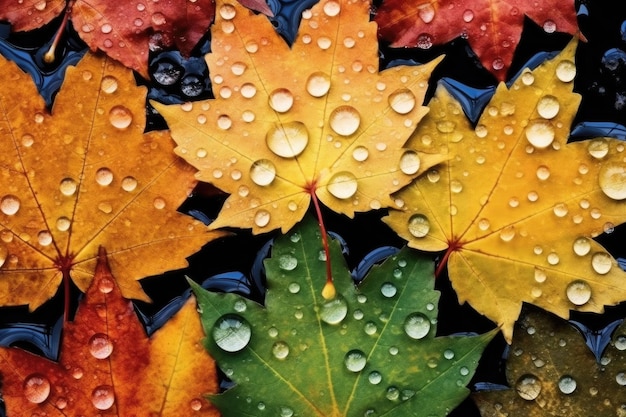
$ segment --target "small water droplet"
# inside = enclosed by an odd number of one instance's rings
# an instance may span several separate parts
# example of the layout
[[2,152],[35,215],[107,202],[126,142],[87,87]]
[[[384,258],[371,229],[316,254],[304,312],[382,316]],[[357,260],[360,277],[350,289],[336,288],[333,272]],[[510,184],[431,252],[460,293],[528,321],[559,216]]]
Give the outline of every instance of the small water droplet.
[[[617,374],[615,380],[616,378],[616,382],[621,386],[625,386],[626,384],[626,372],[622,371]],[[622,415],[621,413],[620,415]]]
[[577,384],[576,380],[572,377],[568,375],[565,375],[559,379],[558,386],[560,391],[564,394],[569,394],[573,393],[576,389],[577,388]]
[[287,271],[291,271],[295,269],[297,267],[298,263],[297,258],[290,254],[283,254],[285,255],[281,255],[278,259],[278,264],[280,268]]
[[231,118],[227,115],[221,115],[217,118],[217,122],[218,128],[219,128],[223,130],[227,130],[231,128],[232,126],[232,122]]
[[588,238],[584,237],[579,237],[574,241],[573,248],[574,252],[579,256],[584,256],[588,254],[590,252],[591,248],[591,244]]
[[321,48],[319,49],[325,50],[329,49],[332,44],[332,40],[328,37],[324,36],[320,36],[317,40],[317,45]]
[[276,175],[276,169],[273,163],[269,160],[265,159],[261,159],[253,163],[250,169],[250,177],[254,183],[260,186],[267,186],[271,184],[274,180]]
[[283,341],[278,341],[273,344],[272,349],[272,354],[278,359],[285,359],[289,355],[290,349],[288,345],[288,344]]
[[365,354],[359,350],[355,349],[349,351],[344,358],[344,363],[347,369],[352,372],[359,372],[365,368],[367,361]]
[[611,270],[613,263],[611,257],[608,253],[602,252],[596,252],[592,257],[591,261],[592,267],[596,273],[603,275],[607,274]]
[[269,94],[269,104],[271,108],[280,113],[284,113],[290,110],[294,102],[294,98],[291,92],[287,89],[283,88],[280,88],[273,91]]
[[281,407],[280,410],[280,417],[292,417],[294,414],[293,410],[291,408],[287,407]]
[[383,283],[380,289],[381,293],[384,297],[390,298],[395,296],[397,292],[397,290],[396,286],[391,283],[387,282]]
[[230,4],[225,4],[220,7],[219,13],[223,20],[232,20],[236,15],[236,10],[234,6]]
[[123,190],[127,192],[131,192],[135,190],[138,184],[137,180],[133,177],[132,176],[128,176],[124,178],[123,179],[121,185]]
[[307,92],[314,97],[321,97],[327,94],[331,86],[331,82],[330,77],[326,74],[322,72],[314,72],[308,77],[306,85]]
[[492,64],[492,68],[497,71],[502,70],[504,67],[504,60],[500,58],[497,58],[493,60]]
[[393,386],[391,386],[387,388],[385,395],[388,400],[393,401],[397,400],[400,396],[400,392],[397,387]]
[[555,252],[551,252],[547,257],[547,262],[551,265],[553,266],[558,264],[560,261],[560,259],[557,253]]
[[560,105],[558,100],[555,96],[551,95],[544,95],[539,101],[537,105],[537,111],[540,116],[546,119],[551,119],[555,117],[558,113],[560,109]]
[[98,282],[98,287],[99,291],[105,294],[111,293],[113,291],[114,287],[114,282],[110,279],[106,277],[101,277],[99,281]]
[[294,157],[302,153],[308,144],[309,134],[305,125],[301,122],[297,121],[274,125],[268,132],[266,136],[266,143],[269,149],[274,153],[279,156],[286,158]]
[[572,304],[579,306],[586,304],[590,300],[591,296],[591,287],[585,282],[581,280],[577,280],[572,282],[567,286],[566,293],[567,297]]
[[360,114],[356,109],[350,106],[344,105],[345,106],[340,106],[334,109],[330,115],[329,120],[332,130],[338,134],[344,136],[349,136],[356,132],[360,125]]
[[99,185],[103,186],[107,186],[111,184],[113,180],[113,174],[111,170],[108,168],[104,167],[97,170],[95,176],[96,181]]
[[342,171],[333,175],[330,179],[327,186],[330,193],[335,197],[341,199],[346,199],[350,198],[355,195],[358,186],[356,177],[350,172],[346,171]]
[[345,300],[341,296],[337,295],[332,299],[324,302],[321,306],[319,313],[320,319],[326,323],[333,325],[339,324],[340,322],[344,320],[347,315],[348,310],[348,306]]
[[165,200],[163,198],[159,197],[158,197],[153,200],[153,205],[157,210],[161,210],[165,208],[166,204]]
[[403,153],[400,159],[400,168],[403,173],[407,175],[411,175],[415,174],[419,171],[421,163],[420,158],[418,153],[412,150],[408,150]]
[[352,155],[355,160],[359,162],[363,162],[363,161],[367,160],[368,156],[369,156],[369,152],[367,148],[363,146],[357,146],[353,151]]
[[553,211],[556,216],[560,218],[565,217],[568,213],[569,212],[568,207],[565,203],[558,203],[553,207]]
[[92,356],[97,359],[105,359],[109,357],[113,351],[113,344],[107,335],[100,333],[96,333],[90,338],[89,343],[89,350]]
[[499,235],[501,240],[505,242],[509,242],[515,237],[516,233],[514,225],[509,225],[500,230],[500,231]]
[[414,339],[421,339],[425,337],[429,333],[431,326],[430,320],[424,315],[420,313],[412,313],[405,319],[404,326],[405,331],[408,336]]
[[449,349],[446,349],[444,352],[444,358],[449,360],[453,359],[455,355],[453,351]]
[[430,223],[427,217],[421,214],[415,214],[410,217],[408,224],[408,228],[411,235],[417,238],[422,238],[428,235],[430,228]]
[[289,284],[288,289],[290,293],[295,294],[299,293],[300,289],[300,285],[297,283],[294,282]]
[[626,199],[626,165],[613,162],[609,162],[602,165],[600,169],[598,177],[599,185],[605,195],[614,200],[622,200]]
[[247,307],[247,305],[245,301],[243,300],[238,300],[234,303],[233,307],[236,312],[242,313],[246,311]]
[[237,352],[245,348],[248,344],[251,338],[252,333],[249,324],[240,316],[232,314],[228,314],[219,318],[216,322],[212,330],[212,338],[221,349],[227,352]]
[[28,375],[25,380],[23,385],[23,389],[24,395],[29,402],[36,404],[40,404],[47,400],[50,394],[51,389],[51,385],[49,380],[43,375],[38,373]]
[[416,103],[416,98],[412,91],[408,89],[404,88],[403,89],[399,89],[389,95],[388,100],[390,106],[396,113],[403,114],[407,114],[412,111],[415,107]]
[[553,126],[549,121],[543,120],[536,120],[530,122],[526,128],[525,135],[529,143],[536,148],[541,149],[547,148],[554,141],[555,133]]
[[557,66],[556,71],[556,75],[559,80],[563,82],[571,82],[575,78],[576,74],[576,66],[572,61],[568,60],[562,60]]
[[19,211],[21,204],[20,200],[17,196],[10,194],[6,194],[8,195],[3,196],[0,202],[0,211],[6,215],[10,216],[15,214]]
[[474,18],[474,14],[472,10],[468,9],[466,9],[463,13],[463,18],[464,22],[468,23],[472,21]]
[[118,85],[118,79],[113,76],[107,75],[102,78],[101,83],[101,87],[102,91],[108,94],[111,94],[117,91]]
[[597,159],[602,159],[608,154],[609,148],[608,142],[604,139],[594,139],[589,142],[588,147],[588,153],[593,157]]
[[417,6],[418,11],[418,15],[423,22],[427,24],[431,22],[434,19],[435,15],[435,10],[433,6],[429,3],[425,3]]
[[382,375],[380,372],[376,371],[372,371],[368,376],[368,380],[371,384],[375,385],[379,384],[382,380]]
[[75,367],[72,371],[71,374],[74,379],[78,380],[82,378],[84,374],[83,370],[79,367]]
[[53,240],[52,237],[51,233],[48,231],[40,231],[38,234],[38,240],[39,244],[43,246],[47,246],[51,244]]
[[377,328],[376,324],[370,321],[371,322],[366,322],[364,326],[364,332],[369,335],[373,335],[376,333],[377,329]]
[[112,25],[108,23],[106,23],[101,26],[101,32],[104,34],[108,34],[112,32]]
[[554,33],[556,30],[557,26],[555,22],[551,20],[546,20],[543,24],[543,30],[547,33]]
[[268,210],[262,209],[256,212],[254,217],[254,221],[257,227],[266,227],[269,223],[271,219],[271,215]]
[[539,180],[543,181],[547,180],[550,176],[550,171],[548,167],[544,165],[542,165],[537,168],[536,175]]
[[341,11],[341,7],[339,3],[333,0],[329,0],[324,4],[323,9],[324,13],[328,16],[330,17],[334,17],[338,15]]
[[127,108],[121,105],[116,105],[111,108],[109,112],[109,120],[112,126],[118,129],[123,129],[127,128],[131,125],[133,118],[131,111]]
[[201,410],[202,406],[202,403],[200,399],[195,398],[190,401],[190,407],[193,411],[197,411]]
[[531,73],[533,72],[527,71],[523,73],[521,79],[523,84],[527,86],[529,86],[533,84],[534,82],[534,74]]
[[540,394],[542,389],[542,385],[540,381],[536,376],[529,374],[525,374],[520,377],[517,381],[515,387],[516,391],[521,398],[528,401],[532,401],[536,399]]
[[114,392],[112,387],[108,385],[102,385],[95,388],[92,392],[91,399],[93,404],[96,409],[101,410],[107,410],[112,407],[115,401]]

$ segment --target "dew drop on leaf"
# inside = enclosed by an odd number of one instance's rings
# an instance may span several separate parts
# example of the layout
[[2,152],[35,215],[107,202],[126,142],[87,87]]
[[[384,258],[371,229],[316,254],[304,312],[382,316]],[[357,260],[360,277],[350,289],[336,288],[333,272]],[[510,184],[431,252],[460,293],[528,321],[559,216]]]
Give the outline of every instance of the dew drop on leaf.
[[9,194],[2,197],[0,201],[0,211],[6,215],[10,216],[16,214],[19,210],[21,205],[21,201],[16,195]]
[[505,242],[509,242],[514,238],[516,234],[515,228],[513,225],[509,225],[500,230],[500,231],[499,235],[501,240]]
[[400,159],[400,168],[403,173],[407,175],[412,175],[418,172],[421,164],[420,158],[418,153],[412,150],[409,150],[404,152]]
[[574,241],[573,248],[575,254],[579,256],[584,256],[588,254],[590,252],[591,248],[591,244],[588,238],[584,237],[579,237]]
[[472,21],[474,18],[474,14],[472,10],[468,9],[466,9],[463,13],[463,18],[464,22],[468,23]]
[[330,17],[334,17],[338,15],[340,13],[341,9],[340,4],[333,0],[331,0],[324,4],[323,9],[324,13],[328,16]]
[[626,199],[626,165],[615,163],[606,163],[601,166],[598,179],[600,187],[606,196],[615,200],[622,200]]
[[412,236],[417,238],[421,238],[426,237],[430,230],[430,223],[427,217],[421,214],[415,214],[410,217],[408,224],[408,229]]
[[347,315],[348,307],[346,302],[341,296],[337,295],[332,299],[324,302],[321,306],[319,313],[321,320],[329,324],[334,325],[338,324],[343,321]]
[[416,100],[415,96],[411,90],[404,88],[403,89],[399,89],[389,95],[388,100],[390,106],[396,113],[403,114],[407,114],[414,109],[416,104]]
[[269,149],[274,153],[279,156],[286,158],[294,157],[302,153],[308,144],[309,134],[305,125],[302,122],[296,121],[281,124],[277,124],[270,129],[266,136],[266,143]]
[[387,282],[383,283],[380,289],[382,295],[387,298],[390,298],[395,296],[397,292],[397,290],[396,286],[391,283]]
[[127,108],[121,105],[116,105],[111,108],[109,112],[109,120],[112,126],[118,129],[124,129],[129,127],[132,122],[133,118],[131,111]]
[[195,398],[190,401],[190,406],[193,411],[197,411],[201,410],[202,406],[202,404],[201,400]]
[[166,204],[165,200],[163,198],[159,197],[158,197],[153,200],[153,205],[157,210],[161,210],[165,208]]
[[376,371],[372,371],[368,376],[368,380],[371,384],[376,385],[382,382],[382,376],[380,372]]
[[40,231],[38,234],[38,243],[43,246],[47,246],[51,244],[53,240],[52,237],[51,233],[48,231]]
[[289,354],[290,350],[288,344],[282,341],[278,341],[273,344],[272,349],[272,355],[278,359],[286,359]]
[[217,119],[217,127],[223,130],[227,130],[231,128],[232,126],[232,122],[231,118],[227,115],[220,115]]
[[115,399],[114,393],[112,387],[108,385],[102,385],[95,388],[92,392],[91,399],[93,404],[96,409],[101,410],[107,410],[113,406]]
[[393,401],[397,400],[400,396],[400,392],[397,387],[393,386],[391,386],[387,388],[386,393],[385,395],[388,400]]
[[49,397],[51,389],[51,385],[49,380],[42,374],[36,373],[28,376],[25,380],[23,385],[23,389],[24,395],[28,401],[35,404],[39,404],[44,402]]
[[299,284],[294,282],[289,284],[288,289],[290,293],[295,294],[299,293],[300,289],[300,285]]
[[429,333],[431,326],[430,320],[424,315],[420,313],[411,313],[405,320],[404,325],[404,329],[406,334],[413,339],[421,339],[425,337]]
[[97,170],[95,178],[97,183],[102,186],[107,186],[111,184],[113,180],[113,174],[111,170],[107,168],[104,167]]
[[113,351],[113,344],[107,335],[100,333],[96,333],[90,338],[89,343],[89,350],[92,356],[97,359],[105,359],[109,357]]
[[103,277],[102,279],[101,277],[98,283],[98,288],[101,293],[107,294],[112,292],[114,288],[114,283],[111,279]]
[[118,85],[118,79],[113,76],[107,75],[102,78],[101,83],[101,87],[102,91],[108,94],[111,94],[117,91]]
[[551,95],[544,95],[539,101],[537,105],[537,111],[540,116],[546,119],[551,119],[555,117],[558,113],[560,109],[560,105],[558,100],[555,96]]
[[626,372],[620,372],[616,375],[615,379],[617,383],[621,386],[626,386]]
[[283,113],[289,111],[293,105],[294,101],[294,98],[292,94],[288,89],[283,88],[279,88],[269,93],[269,104],[272,109],[280,113]]
[[529,374],[525,374],[520,377],[517,381],[515,387],[516,391],[521,398],[525,400],[530,401],[535,400],[539,395],[541,393],[542,387],[541,383],[537,377],[533,375]]
[[236,15],[236,10],[234,6],[230,4],[225,4],[220,7],[219,13],[221,17],[225,20],[232,20]]
[[576,66],[572,61],[568,60],[562,60],[557,66],[556,71],[556,75],[559,80],[563,82],[571,82],[575,78],[576,74]]
[[314,97],[322,97],[327,94],[329,90],[331,85],[331,81],[329,76],[322,72],[314,72],[308,77],[306,85],[307,92]]
[[135,190],[138,184],[137,180],[133,177],[132,176],[128,176],[124,178],[123,179],[121,185],[123,190],[127,192],[131,192]]
[[611,258],[609,254],[604,252],[598,252],[593,255],[591,260],[592,266],[595,272],[602,275],[607,274],[611,270],[612,266],[612,262]]
[[548,167],[544,165],[542,165],[537,168],[536,175],[539,180],[543,181],[547,180],[550,176],[550,171]]
[[281,255],[278,259],[278,264],[280,268],[287,271],[291,271],[295,269],[296,268],[298,264],[298,260],[293,255],[289,254],[283,254],[285,255]]
[[342,171],[333,175],[330,179],[328,183],[328,191],[335,197],[341,199],[347,199],[352,197],[356,193],[358,185],[356,178],[351,172],[346,171]]
[[615,339],[615,340],[614,344],[617,349],[621,351],[626,350],[626,335],[618,335]]
[[553,126],[549,121],[541,120],[537,120],[530,122],[525,131],[525,135],[529,143],[536,148],[543,149],[551,145],[554,140],[555,136],[555,132]]
[[261,209],[256,212],[254,217],[254,221],[257,227],[266,227],[269,223],[271,219],[271,215],[270,215],[269,211],[265,210],[266,209]]
[[346,369],[352,372],[359,372],[365,368],[367,361],[365,354],[359,350],[355,349],[349,351],[344,358],[344,362]]
[[293,410],[291,408],[282,406],[280,409],[280,417],[292,417],[294,414]]
[[351,106],[343,105],[345,106],[340,106],[333,110],[329,118],[331,129],[338,134],[344,136],[349,136],[356,132],[360,125],[360,115],[358,111]]
[[590,300],[591,296],[591,287],[585,282],[581,280],[577,280],[572,282],[567,286],[566,290],[566,294],[569,301],[573,304],[579,306],[586,304]]
[[213,327],[211,334],[214,341],[221,349],[227,352],[238,352],[247,346],[251,338],[252,333],[249,324],[240,316],[232,314],[228,314],[219,318]]
[[594,139],[589,142],[588,147],[588,153],[593,157],[597,159],[602,159],[607,155],[609,150],[609,146],[607,141],[603,139]]
[[370,322],[365,323],[364,328],[364,332],[369,335],[374,335],[376,332],[377,331],[377,327],[375,323],[370,321]]
[[250,169],[250,177],[254,183],[260,186],[265,186],[270,185],[274,181],[276,174],[276,169],[273,163],[269,160],[265,159],[261,159],[254,162]]
[[369,152],[367,148],[363,146],[357,146],[353,151],[352,155],[354,159],[358,162],[362,162],[366,160],[369,156]]
[[444,358],[449,360],[453,359],[455,355],[453,351],[449,349],[446,349],[444,352]]
[[572,377],[568,375],[565,375],[560,378],[558,382],[558,386],[560,391],[564,394],[569,394],[573,393],[576,389],[577,388],[577,384],[576,380]]

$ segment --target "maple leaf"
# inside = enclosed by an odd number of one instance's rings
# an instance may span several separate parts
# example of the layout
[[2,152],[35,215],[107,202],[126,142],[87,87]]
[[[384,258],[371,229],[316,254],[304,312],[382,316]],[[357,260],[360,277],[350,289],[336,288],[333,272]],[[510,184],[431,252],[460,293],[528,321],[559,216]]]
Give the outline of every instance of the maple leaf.
[[201,347],[202,329],[193,298],[187,301],[183,308],[149,339],[136,316],[132,303],[122,297],[107,262],[105,250],[101,248],[96,266],[94,279],[76,313],[75,321],[65,323],[59,359],[58,363],[17,348],[0,348],[0,372],[2,376],[2,395],[7,408],[7,414],[14,417],[39,415],[56,416],[89,416],[106,411],[106,415],[127,416],[219,416],[218,412],[203,396],[206,392],[216,393],[218,388],[215,364]]
[[461,36],[465,38],[482,63],[498,80],[504,81],[512,61],[514,52],[520,40],[525,15],[541,26],[546,32],[551,33],[556,31],[574,34],[578,32],[576,13],[573,0],[548,1],[524,0],[477,0],[470,2],[460,2],[456,0],[427,0],[423,1],[385,0],[376,15],[375,20],[380,26],[380,36],[391,42],[394,47],[406,46],[427,49],[434,44],[442,44]]
[[[372,269],[361,284],[356,288],[345,264],[335,261],[333,268],[338,296],[329,302],[316,291],[325,278],[325,265],[320,234],[315,221],[308,217],[288,235],[283,235],[274,242],[271,258],[265,260],[267,287],[265,308],[236,294],[211,293],[192,283],[197,299],[203,327],[206,334],[205,345],[220,367],[238,385],[222,394],[210,397],[212,402],[224,415],[291,415],[335,417],[368,415],[372,414],[392,416],[445,415],[469,394],[466,385],[472,376],[482,351],[495,332],[477,336],[453,336],[435,337],[439,292],[434,290],[433,264],[431,259],[406,248]],[[338,241],[332,241],[332,257],[343,260]]]
[[609,345],[603,353],[599,364],[580,333],[570,324],[537,308],[527,308],[516,325],[512,343],[506,366],[506,376],[511,389],[479,392],[471,395],[480,409],[482,417],[495,417],[584,416],[620,416],[624,414],[626,375],[624,371],[626,364],[626,324],[621,324],[616,330]]
[[318,199],[331,209],[352,217],[354,213],[395,205],[389,194],[405,185],[427,168],[443,160],[441,155],[421,154],[401,148],[427,110],[420,105],[426,92],[428,76],[439,60],[417,67],[398,66],[379,73],[375,24],[369,21],[369,2],[324,0],[304,13],[299,35],[291,49],[277,34],[264,16],[255,15],[235,3],[219,2],[216,22],[212,28],[212,51],[206,57],[217,99],[171,106],[153,103],[166,120],[178,145],[176,152],[198,169],[197,179],[213,184],[231,194],[211,228],[230,226],[250,228],[256,233],[269,231],[279,227],[285,232],[302,218],[313,196],[315,205]]
[[556,57],[532,71],[524,71],[508,90],[502,82],[474,129],[464,117],[459,104],[441,87],[430,104],[431,112],[422,122],[408,145],[419,149],[444,149],[450,152],[450,162],[431,170],[395,196],[405,202],[405,211],[394,210],[384,220],[413,247],[429,251],[447,250],[441,265],[447,262],[450,279],[461,302],[468,301],[476,309],[500,325],[508,341],[523,301],[537,305],[562,317],[568,317],[569,310],[603,312],[603,307],[626,299],[625,275],[611,255],[592,239],[625,220],[624,142],[605,138],[567,144],[567,136],[581,96],[572,92],[575,67],[573,60],[576,43],[572,42]]
[[89,46],[92,51],[101,50],[111,57],[140,73],[144,78],[148,79],[148,55],[150,43],[160,46],[168,47],[175,45],[184,55],[188,55],[207,30],[214,17],[214,4],[212,0],[173,0],[166,2],[160,2],[137,0],[118,2],[103,0],[88,1],[82,0],[25,0],[17,6],[15,0],[0,0],[0,19],[5,19],[12,23],[12,30],[23,31],[35,29],[47,23],[65,9],[67,3],[66,17],[70,18],[79,35]]
[[113,268],[122,278],[119,283],[126,298],[147,299],[137,280],[146,276],[186,266],[185,258],[210,240],[223,234],[208,231],[202,223],[176,211],[195,185],[192,170],[172,152],[173,144],[168,134],[153,132],[144,135],[146,88],[136,86],[132,72],[111,60],[89,54],[76,66],[68,68],[65,82],[50,114],[29,77],[12,63],[0,58],[0,215],[0,305],[28,304],[33,310],[54,295],[63,278],[68,288],[70,279],[84,292],[91,282],[100,244],[107,248]]

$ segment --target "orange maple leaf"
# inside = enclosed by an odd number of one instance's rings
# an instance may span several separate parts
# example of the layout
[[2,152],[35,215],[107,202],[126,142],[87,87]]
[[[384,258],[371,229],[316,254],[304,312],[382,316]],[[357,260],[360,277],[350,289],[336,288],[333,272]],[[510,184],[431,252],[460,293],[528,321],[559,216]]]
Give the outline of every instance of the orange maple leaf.
[[421,1],[385,0],[376,15],[375,20],[380,26],[380,36],[391,42],[393,47],[416,47],[428,50],[433,44],[442,44],[462,36],[466,39],[486,69],[495,75],[499,81],[505,80],[515,50],[520,40],[525,15],[541,26],[549,33],[556,31],[574,34],[578,31],[576,14],[573,0],[546,1],[528,0],[475,0],[471,2],[460,2],[456,0],[427,0]]
[[152,132],[144,135],[146,88],[136,86],[132,72],[111,60],[87,54],[77,67],[68,69],[65,82],[56,98],[52,114],[48,112],[31,79],[12,63],[0,58],[0,305],[28,304],[33,310],[53,296],[62,280],[69,286],[70,279],[84,292],[92,280],[99,245],[104,245],[109,252],[112,266],[121,279],[119,283],[125,298],[148,299],[137,280],[150,275],[186,266],[185,257],[200,249],[201,245],[223,234],[208,231],[204,224],[176,211],[195,185],[192,170],[172,152],[173,143],[168,134]]
[[415,248],[431,251],[447,250],[441,265],[447,260],[449,276],[461,302],[467,301],[476,309],[500,325],[507,340],[511,341],[511,333],[523,302],[533,303],[566,319],[570,310],[602,312],[604,307],[626,300],[626,275],[607,251],[592,238],[626,220],[626,183],[625,146],[623,141],[601,138],[583,142],[567,143],[569,130],[581,97],[572,92],[575,73],[574,56],[576,42],[571,42],[561,54],[532,71],[526,70],[508,89],[502,82],[474,129],[465,118],[459,104],[441,87],[430,103],[431,111],[422,122],[409,144],[417,149],[449,149],[451,161],[432,170],[395,196],[405,201],[405,211],[392,211],[385,221]]
[[167,121],[177,145],[176,152],[200,171],[196,175],[199,180],[212,183],[230,194],[212,228],[227,226],[250,228],[257,234],[279,228],[286,232],[303,217],[313,196],[333,210],[352,217],[354,213],[397,205],[389,194],[405,185],[430,166],[443,160],[442,155],[419,153],[402,147],[428,109],[421,106],[430,73],[439,60],[418,67],[398,66],[379,73],[375,24],[369,21],[369,0],[347,1],[323,0],[312,9],[304,12],[299,34],[291,49],[276,33],[265,17],[256,15],[235,3],[219,2],[216,22],[212,28],[212,52],[206,56],[216,96],[215,100],[169,106],[153,103]]
[[202,325],[195,309],[195,298],[189,299],[182,309],[151,337],[147,338],[131,303],[122,297],[107,263],[106,252],[100,249],[93,282],[79,306],[74,322],[65,323],[59,359],[58,363],[17,348],[0,348],[0,373],[2,377],[2,394],[9,417],[52,416],[92,416],[100,413],[126,417],[162,416],[166,417],[219,416],[217,410],[202,396],[206,393],[217,393],[218,387],[215,364],[204,350],[200,342],[203,337]]

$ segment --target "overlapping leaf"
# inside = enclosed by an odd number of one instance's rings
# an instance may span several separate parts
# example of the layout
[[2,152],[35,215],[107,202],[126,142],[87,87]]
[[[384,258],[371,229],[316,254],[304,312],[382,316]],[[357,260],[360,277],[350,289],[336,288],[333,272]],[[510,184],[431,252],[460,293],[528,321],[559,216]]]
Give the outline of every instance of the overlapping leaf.
[[392,212],[385,221],[415,248],[432,251],[447,250],[449,276],[461,302],[468,301],[476,309],[502,326],[505,337],[509,340],[523,301],[535,304],[562,317],[568,317],[569,310],[603,312],[603,307],[626,299],[626,277],[613,258],[593,238],[626,220],[625,144],[621,141],[603,138],[567,144],[567,136],[580,99],[573,91],[575,42],[572,42],[561,54],[532,71],[526,71],[513,84],[510,90],[501,84],[474,129],[465,118],[458,103],[441,87],[430,104],[431,110],[408,144],[420,150],[448,150],[451,158],[449,163],[436,167],[396,196],[405,202],[405,210]]
[[626,411],[626,328],[624,323],[617,328],[599,363],[585,342],[581,334],[567,322],[535,308],[528,308],[515,326],[513,340],[506,366],[507,380],[511,389],[481,392],[471,395],[480,408],[482,417],[605,416],[622,416]]
[[126,298],[147,299],[137,280],[150,275],[185,266],[185,258],[222,233],[209,232],[203,224],[175,211],[188,195],[195,183],[191,169],[172,152],[173,144],[169,135],[162,133],[143,134],[145,123],[145,88],[137,88],[131,71],[109,60],[89,54],[74,68],[69,68],[64,86],[56,98],[51,115],[29,77],[8,61],[0,58],[0,305],[29,304],[32,310],[54,295],[62,279],[71,279],[84,292],[91,283],[99,245],[107,247],[114,272],[120,276],[120,286]]
[[318,227],[314,220],[307,219],[287,235],[277,239],[272,250],[272,257],[265,261],[268,288],[264,307],[234,294],[212,293],[194,285],[205,334],[205,345],[225,373],[236,383],[235,387],[210,399],[226,416],[295,415],[305,416],[346,417],[369,415],[408,416],[445,415],[469,394],[465,386],[471,378],[483,349],[494,333],[471,337],[461,336],[435,337],[439,293],[433,290],[432,261],[406,248],[372,270],[358,288],[354,286],[336,241],[332,243],[333,274],[338,296],[330,301],[321,297],[319,289],[325,281],[325,261]]
[[15,0],[0,0],[0,19],[5,19],[11,22],[15,31],[23,31],[35,29],[47,23],[63,11],[67,5],[74,26],[79,35],[94,52],[98,49],[148,78],[148,56],[150,44],[161,47],[175,46],[187,55],[206,32],[214,17],[214,4],[212,0],[172,0],[165,2],[138,0],[115,2],[104,0],[87,1],[83,0],[25,0],[19,2]]
[[570,0],[551,1],[521,0],[476,0],[471,2],[454,0],[417,0],[413,1],[395,0],[385,0],[376,15],[376,21],[380,26],[380,35],[397,47],[407,46],[428,49],[434,44],[442,44],[461,36],[465,38],[477,55],[484,67],[495,75],[497,79],[503,81],[512,62],[514,52],[520,40],[525,15],[541,26],[549,33],[556,31],[574,34],[578,31],[574,2]]
[[123,299],[107,263],[105,250],[101,250],[95,272],[95,278],[79,308],[74,322],[65,324],[59,360],[57,363],[17,348],[0,348],[0,374],[2,378],[2,394],[9,417],[51,416],[91,416],[104,414],[123,417],[138,416],[188,417],[193,416],[219,416],[217,410],[204,398],[204,394],[217,392],[218,386],[214,362],[201,347],[202,330],[193,299],[189,300],[182,309],[149,339],[136,316],[132,303]]
[[264,16],[257,16],[235,3],[219,2],[216,22],[212,31],[212,51],[207,57],[216,99],[173,106],[154,104],[167,121],[178,146],[176,152],[199,170],[196,178],[211,183],[231,194],[212,227],[232,226],[252,229],[256,234],[281,227],[284,232],[301,219],[309,206],[312,194],[333,210],[352,216],[356,212],[395,205],[390,193],[409,183],[411,179],[442,159],[439,155],[419,154],[401,148],[427,110],[421,105],[435,61],[419,67],[400,66],[379,73],[375,24],[369,21],[369,1],[323,0],[311,10],[304,13],[298,37],[291,49],[277,34]]

